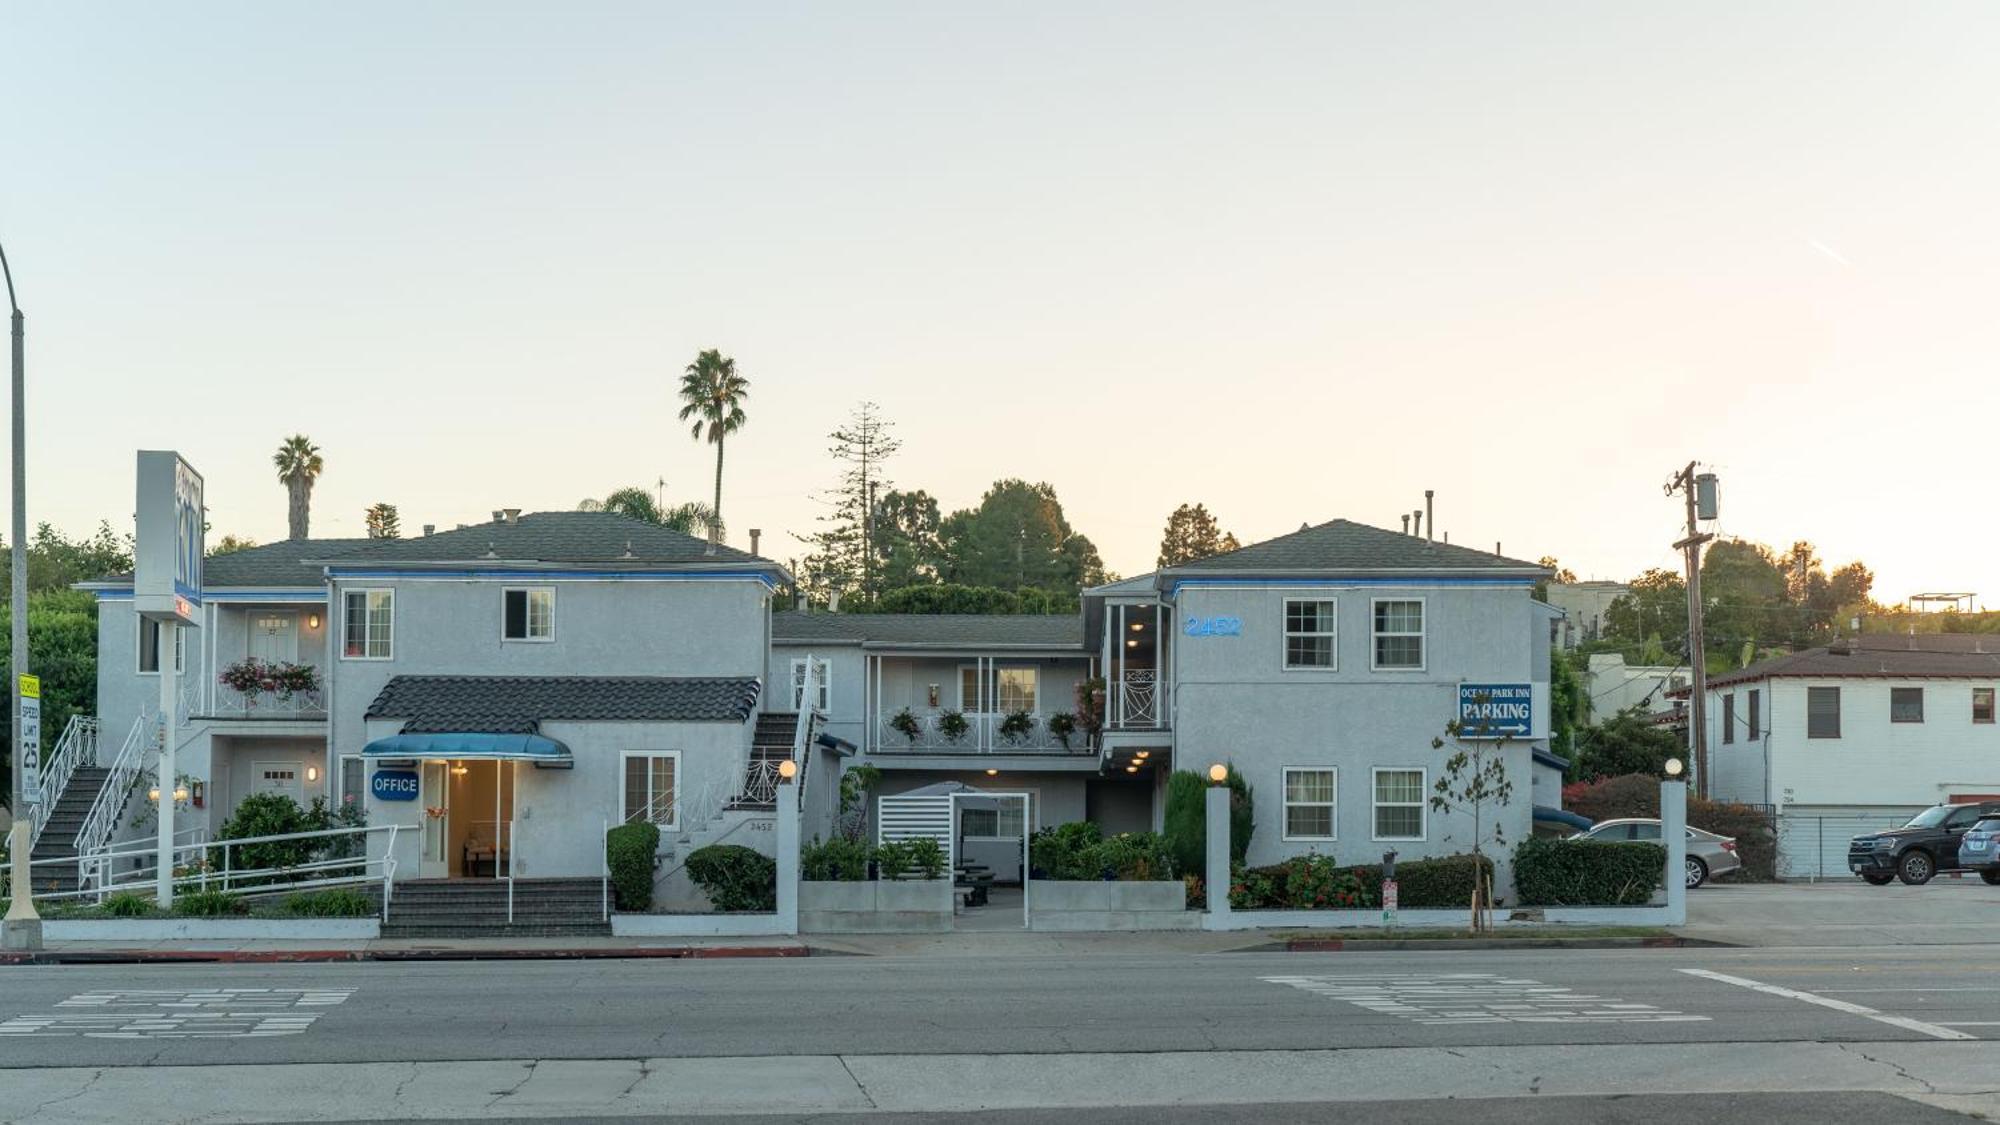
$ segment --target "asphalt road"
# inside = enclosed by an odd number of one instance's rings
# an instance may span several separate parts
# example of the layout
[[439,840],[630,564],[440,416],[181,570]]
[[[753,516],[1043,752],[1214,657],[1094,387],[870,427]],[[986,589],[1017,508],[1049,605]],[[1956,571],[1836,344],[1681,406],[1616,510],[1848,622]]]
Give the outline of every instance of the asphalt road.
[[[989,1108],[1027,1116],[1062,1107],[1205,1105],[1212,1108],[1468,1097],[1631,1095],[1667,1115],[1668,1094],[1812,1090],[1849,1098],[1884,1090],[1951,1108],[2000,1111],[2000,945],[1886,950],[1517,950],[1469,953],[1223,954],[1148,958],[818,958],[794,960],[50,967],[0,969],[0,1120],[286,1120],[635,1116],[674,1114],[887,1114]],[[1744,1112],[1738,1119],[1776,1122],[1784,1116]]]

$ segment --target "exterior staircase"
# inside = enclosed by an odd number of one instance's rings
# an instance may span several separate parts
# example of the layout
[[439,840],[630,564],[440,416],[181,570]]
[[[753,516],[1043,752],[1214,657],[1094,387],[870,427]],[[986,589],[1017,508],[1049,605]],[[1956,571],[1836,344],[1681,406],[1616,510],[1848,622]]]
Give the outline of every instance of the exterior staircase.
[[794,736],[798,717],[796,713],[767,713],[758,714],[752,737],[752,744],[742,790],[724,806],[725,810],[775,811],[775,791],[779,778],[779,764],[792,758]]
[[[73,858],[78,854],[76,842],[85,820],[112,771],[94,766],[77,767],[70,775],[31,853],[31,859],[37,861]],[[72,865],[57,864],[36,869],[33,879],[36,893],[69,892],[78,890],[78,870]]]
[[382,928],[383,938],[610,936],[610,927],[603,917],[603,887],[598,879],[586,878],[516,879],[513,888],[513,922],[508,921],[508,886],[505,880],[402,880],[395,884],[388,917]]

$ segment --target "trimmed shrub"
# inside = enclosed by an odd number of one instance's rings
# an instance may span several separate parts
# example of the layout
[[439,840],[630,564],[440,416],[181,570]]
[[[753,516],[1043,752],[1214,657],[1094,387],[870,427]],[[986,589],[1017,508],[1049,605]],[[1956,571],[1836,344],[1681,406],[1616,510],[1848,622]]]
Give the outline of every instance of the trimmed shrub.
[[1084,880],[1101,878],[1101,874],[1095,870],[1086,871],[1088,860],[1086,853],[1102,841],[1101,831],[1095,823],[1080,821],[1044,828],[1033,833],[1030,840],[1030,865],[1032,878],[1056,880]]
[[[219,839],[229,840],[302,833],[325,826],[313,823],[304,809],[289,796],[275,793],[254,793],[244,797],[220,830]],[[309,861],[323,840],[295,840],[246,845],[232,850],[232,864],[236,870],[253,870],[296,866]]]
[[[1258,868],[1235,867],[1232,879],[1231,906],[1237,909],[1311,909],[1372,908],[1381,902],[1382,873],[1379,864],[1339,867],[1329,856],[1305,856]],[[1399,909],[1469,908],[1479,865],[1471,854],[1397,862]],[[1493,867],[1491,858],[1480,857],[1489,874]]]
[[870,851],[868,846],[858,841],[837,837],[822,843],[817,838],[801,848],[800,870],[803,879],[811,881],[864,881],[867,877],[867,868]]
[[607,860],[616,907],[621,911],[642,912],[650,909],[653,895],[653,880],[660,829],[653,823],[641,821],[612,827],[606,835]]
[[912,868],[913,862],[908,841],[891,841],[877,845],[873,850],[872,856],[875,862],[878,878],[882,880],[898,880]]
[[1080,856],[1084,871],[1095,870],[1098,879],[1136,881],[1166,880],[1173,878],[1172,865],[1161,835],[1149,832],[1120,834],[1103,840]]
[[1244,863],[1255,827],[1253,789],[1247,781],[1231,764],[1229,768],[1226,783],[1231,792],[1230,805],[1231,834],[1230,839],[1230,853],[1232,863]]
[[941,845],[933,838],[922,838],[908,842],[908,854],[912,864],[924,880],[935,880],[943,877],[947,866],[947,858]]
[[689,855],[686,866],[689,876],[708,896],[717,912],[769,912],[776,908],[776,864],[773,859],[743,845],[714,844],[696,850]]
[[1662,885],[1666,855],[1666,849],[1651,842],[1616,842],[1542,837],[1523,841],[1514,852],[1514,876],[1519,903],[1536,906],[1586,906],[1645,905]]
[[148,917],[155,913],[157,904],[154,896],[134,891],[123,891],[114,893],[106,897],[101,904],[103,912],[113,917],[128,918]]
[[1162,837],[1173,869],[1183,877],[1204,875],[1206,857],[1206,819],[1205,806],[1207,783],[1200,774],[1189,770],[1176,770],[1169,776],[1162,826]]
[[[1776,831],[1771,817],[1756,807],[1732,802],[1706,800],[1690,795],[1687,801],[1687,823],[1693,827],[1735,839],[1742,870],[1731,878],[1748,881],[1771,881],[1775,879]],[[1564,808],[1595,821],[1628,818],[1657,818],[1659,814],[1659,778],[1642,774],[1629,774],[1563,788]]]
[[198,890],[179,895],[173,903],[173,913],[177,916],[211,918],[232,916],[247,913],[247,905],[238,895],[218,890]]
[[330,888],[322,890],[295,893],[286,897],[279,906],[282,913],[295,917],[333,918],[369,917],[375,913],[375,903],[368,894],[349,888]]

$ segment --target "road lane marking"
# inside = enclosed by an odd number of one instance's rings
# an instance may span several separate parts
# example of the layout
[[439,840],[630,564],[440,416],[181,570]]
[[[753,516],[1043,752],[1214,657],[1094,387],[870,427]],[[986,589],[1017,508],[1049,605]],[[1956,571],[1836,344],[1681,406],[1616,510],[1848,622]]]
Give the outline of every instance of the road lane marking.
[[2000,987],[1972,986],[1958,987],[1914,988],[1870,988],[1844,989],[1821,989],[1822,993],[1847,994],[1870,993],[1942,993],[1965,992],[2000,992]]
[[18,1016],[0,1023],[0,1036],[74,1036],[130,1039],[267,1037],[298,1034],[308,1029],[327,1008],[344,1002],[354,989],[315,988],[301,989],[99,990],[76,995],[57,1004],[52,1013]]
[[1641,1023],[1706,1022],[1710,1018],[1575,991],[1529,979],[1463,972],[1459,974],[1405,974],[1276,976],[1258,979],[1345,1001],[1366,1010],[1434,1026],[1509,1023]]
[[1679,969],[1685,974],[1837,1010],[1940,1039],[1951,1040],[1976,1040],[1977,1036],[1913,1018],[1892,1015],[1862,1005],[1825,996],[1702,969]]

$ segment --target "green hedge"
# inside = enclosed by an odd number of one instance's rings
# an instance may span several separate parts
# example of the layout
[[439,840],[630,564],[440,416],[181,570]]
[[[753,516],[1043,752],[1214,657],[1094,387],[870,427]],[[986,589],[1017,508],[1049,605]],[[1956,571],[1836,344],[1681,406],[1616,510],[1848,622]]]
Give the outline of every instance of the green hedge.
[[686,866],[689,876],[708,896],[715,910],[722,912],[768,912],[776,909],[776,862],[771,858],[743,845],[713,844],[697,850],[689,855]]
[[285,897],[280,905],[283,914],[295,917],[335,918],[369,917],[375,913],[375,902],[368,893],[349,888],[331,888],[317,891],[295,893]]
[[653,879],[659,836],[658,826],[649,822],[637,822],[610,828],[606,837],[607,859],[616,906],[621,911],[642,912],[650,909],[653,895]]
[[235,894],[218,890],[184,892],[176,897],[172,905],[173,913],[177,916],[211,918],[248,914],[248,904]]
[[1032,877],[1040,879],[1080,881],[1120,880],[1139,881],[1172,879],[1173,866],[1165,840],[1156,833],[1124,833],[1108,838],[1102,837],[1099,827],[1092,822],[1074,822],[1039,830],[1030,838],[1030,865]]
[[1515,848],[1514,876],[1519,903],[1532,906],[1599,906],[1647,904],[1662,884],[1666,855],[1664,847],[1650,842],[1616,842],[1541,837],[1528,839]]
[[863,842],[837,837],[824,842],[815,839],[801,847],[800,868],[802,879],[809,881],[866,881],[868,874],[868,864],[872,850]]
[[[1237,909],[1314,909],[1373,908],[1381,902],[1382,873],[1379,864],[1339,868],[1329,856],[1305,856],[1257,868],[1237,868],[1232,879],[1231,906]],[[1471,854],[1434,859],[1405,861],[1397,863],[1398,909],[1469,908],[1478,868]],[[1492,859],[1482,857],[1478,861],[1491,875]]]

